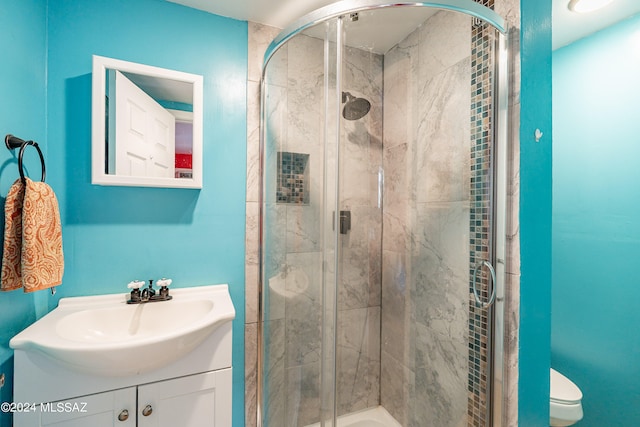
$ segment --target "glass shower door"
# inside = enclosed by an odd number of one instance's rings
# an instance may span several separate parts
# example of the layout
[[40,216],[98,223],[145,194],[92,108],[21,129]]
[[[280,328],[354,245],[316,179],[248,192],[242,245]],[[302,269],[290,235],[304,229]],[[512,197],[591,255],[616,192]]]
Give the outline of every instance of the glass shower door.
[[336,318],[336,414],[340,416],[380,406],[380,362],[382,216],[383,92],[383,55],[371,49],[361,49],[353,42],[351,30],[354,26],[371,24],[360,13],[341,16],[343,30],[340,35],[338,82],[340,89],[337,113],[339,124],[339,155],[337,191],[338,201],[336,230],[338,259]]
[[[433,426],[444,427],[487,426],[491,425],[493,318],[495,246],[494,242],[495,176],[496,46],[499,34],[494,28],[464,13],[439,8],[380,8],[343,16],[342,53],[338,79],[341,89],[338,199],[339,209],[336,342],[336,405],[337,417],[379,406],[404,427]],[[387,22],[408,23],[393,41],[362,37]]]
[[[501,35],[492,27],[466,13],[429,7],[375,7],[326,19],[288,37],[270,57],[262,82],[263,148],[261,284],[261,427],[335,427],[335,419],[349,414],[378,420],[393,419],[403,427],[453,427],[501,425],[492,418],[492,401],[501,398],[491,387],[501,373],[493,370],[494,343],[503,337],[493,335],[495,302],[501,311],[501,295],[493,292],[505,266],[494,261],[504,257],[493,236],[504,234],[494,214],[504,203],[504,189],[498,185],[497,172],[504,173],[504,153],[496,150],[497,120],[504,94],[498,91],[496,52]],[[394,29],[374,38],[376,28]]]
[[337,130],[338,123],[335,113],[337,109],[336,71],[337,67],[336,20],[324,23],[295,35],[274,53],[263,76],[262,89],[263,138],[262,143],[263,191],[261,218],[262,235],[261,272],[262,288],[261,351],[260,370],[262,389],[259,417],[263,426],[294,427],[332,423],[334,416],[335,347],[333,343],[335,314],[337,259],[333,212],[336,208]]

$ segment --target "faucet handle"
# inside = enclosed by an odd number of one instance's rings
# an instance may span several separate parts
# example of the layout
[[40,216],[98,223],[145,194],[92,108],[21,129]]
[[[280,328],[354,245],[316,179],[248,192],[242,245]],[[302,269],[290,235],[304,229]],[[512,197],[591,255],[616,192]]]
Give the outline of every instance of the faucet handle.
[[143,286],[145,282],[143,281],[136,280],[129,282],[127,286],[130,289],[138,289]]
[[156,281],[157,286],[163,287],[167,287],[172,284],[172,279],[163,278]]

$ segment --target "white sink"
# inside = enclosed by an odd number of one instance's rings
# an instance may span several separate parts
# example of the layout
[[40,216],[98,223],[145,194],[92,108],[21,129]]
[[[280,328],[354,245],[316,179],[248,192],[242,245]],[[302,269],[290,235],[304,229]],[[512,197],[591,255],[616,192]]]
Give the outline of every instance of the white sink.
[[189,288],[171,289],[172,300],[139,304],[126,304],[127,294],[64,298],[60,300],[58,307],[11,339],[10,347],[16,350],[37,351],[55,360],[70,369],[81,373],[105,376],[125,376],[141,374],[164,366],[187,354],[201,343],[222,324],[235,319],[235,312],[226,284]]

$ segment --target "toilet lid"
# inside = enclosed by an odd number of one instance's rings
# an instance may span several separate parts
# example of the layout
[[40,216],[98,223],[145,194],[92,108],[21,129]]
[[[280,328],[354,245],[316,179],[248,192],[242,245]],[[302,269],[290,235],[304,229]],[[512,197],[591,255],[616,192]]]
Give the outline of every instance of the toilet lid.
[[566,377],[553,369],[550,369],[550,400],[560,403],[580,403],[583,396],[579,388],[571,381]]

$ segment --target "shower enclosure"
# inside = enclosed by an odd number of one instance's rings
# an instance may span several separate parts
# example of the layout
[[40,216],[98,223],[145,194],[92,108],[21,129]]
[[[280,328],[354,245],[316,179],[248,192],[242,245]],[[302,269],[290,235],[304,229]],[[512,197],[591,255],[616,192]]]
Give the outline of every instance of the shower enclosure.
[[504,21],[489,8],[471,0],[383,3],[378,0],[359,0],[338,2],[303,17],[281,33],[267,50],[262,79],[261,140],[262,188],[261,205],[259,373],[258,423],[263,427],[341,426],[434,427],[500,426],[502,401],[502,341],[506,143],[506,47]]

